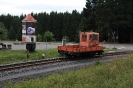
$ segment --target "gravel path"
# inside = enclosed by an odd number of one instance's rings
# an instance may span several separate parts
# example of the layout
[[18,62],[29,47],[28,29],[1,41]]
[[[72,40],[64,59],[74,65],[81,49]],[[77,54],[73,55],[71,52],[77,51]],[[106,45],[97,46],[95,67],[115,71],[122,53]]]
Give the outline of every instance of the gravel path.
[[[115,48],[113,47],[117,48],[117,49],[122,51],[123,50],[129,50],[133,51],[133,44],[110,44],[100,43],[100,45],[105,47],[108,48]],[[47,42],[48,43],[44,42],[37,42],[36,45],[36,50],[43,50],[51,48],[56,48],[60,45],[62,45],[62,43],[61,42],[57,43]],[[16,45],[12,43],[6,42],[2,42],[7,45],[10,44],[12,45],[12,50],[26,50],[26,44],[18,44]],[[67,43],[67,45],[71,45],[74,43]]]
[[[41,42],[37,42],[36,45],[36,50],[43,50],[52,48],[56,48],[60,45],[62,44],[60,43],[51,43]],[[3,42],[4,44],[9,45],[9,44],[12,46],[12,50],[26,50],[26,43],[21,44],[21,43],[16,44],[7,42]]]
[[108,48],[114,48],[114,47],[118,49],[118,51],[129,51],[127,50],[133,51],[133,44],[103,44],[101,43],[100,45],[105,47]]

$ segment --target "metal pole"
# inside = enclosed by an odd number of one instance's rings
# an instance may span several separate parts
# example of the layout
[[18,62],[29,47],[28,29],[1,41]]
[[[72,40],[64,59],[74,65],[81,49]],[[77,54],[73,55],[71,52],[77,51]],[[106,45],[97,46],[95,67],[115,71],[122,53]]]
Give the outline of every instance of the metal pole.
[[114,49],[115,47],[115,37],[114,39]]
[[46,40],[46,59],[47,57],[47,38]]
[[114,49],[115,47],[115,32],[116,31],[112,32],[112,37],[114,44]]

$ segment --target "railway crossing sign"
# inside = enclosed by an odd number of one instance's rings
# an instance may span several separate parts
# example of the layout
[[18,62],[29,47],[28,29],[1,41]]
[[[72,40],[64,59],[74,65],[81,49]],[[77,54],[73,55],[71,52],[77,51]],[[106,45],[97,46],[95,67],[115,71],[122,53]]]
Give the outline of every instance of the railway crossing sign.
[[116,31],[112,32],[112,39],[115,40],[115,32]]

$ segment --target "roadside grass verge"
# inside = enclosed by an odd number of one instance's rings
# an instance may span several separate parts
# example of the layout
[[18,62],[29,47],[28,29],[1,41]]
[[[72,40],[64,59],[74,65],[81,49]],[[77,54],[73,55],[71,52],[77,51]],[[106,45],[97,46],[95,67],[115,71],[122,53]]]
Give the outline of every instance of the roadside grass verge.
[[133,88],[133,56],[131,55],[126,59],[116,59],[110,62],[106,63],[98,64],[99,65],[94,65],[87,67],[85,67],[79,70],[75,71],[71,71],[62,72],[60,71],[56,73],[45,78],[41,78],[34,80],[30,80],[22,82],[23,83],[15,84],[9,83],[6,88]]
[[56,47],[55,49],[48,49],[47,51],[45,50],[37,50],[34,52],[28,54],[29,56],[29,58],[27,58],[27,51],[25,50],[1,50],[0,53],[0,64],[6,64],[18,62],[23,62],[27,61],[32,60],[42,59],[42,54],[45,54],[45,58],[48,58],[59,57],[60,55],[57,51]]

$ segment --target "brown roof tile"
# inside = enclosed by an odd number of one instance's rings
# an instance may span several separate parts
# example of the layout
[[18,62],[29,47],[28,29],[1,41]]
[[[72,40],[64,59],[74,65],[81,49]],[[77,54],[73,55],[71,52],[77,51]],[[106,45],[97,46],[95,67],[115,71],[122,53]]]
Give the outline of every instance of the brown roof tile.
[[32,15],[31,17],[31,14],[29,14],[21,21],[24,22],[35,22],[38,21],[34,19]]

